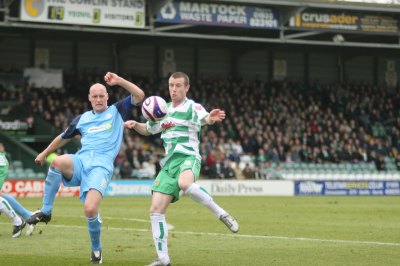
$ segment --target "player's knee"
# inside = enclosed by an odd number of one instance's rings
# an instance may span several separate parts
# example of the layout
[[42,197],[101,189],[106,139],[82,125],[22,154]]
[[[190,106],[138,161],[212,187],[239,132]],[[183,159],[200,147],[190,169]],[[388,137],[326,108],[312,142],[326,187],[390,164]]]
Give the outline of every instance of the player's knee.
[[150,206],[149,212],[150,214],[155,213],[157,213],[156,209],[158,209],[152,206]]
[[97,211],[96,211],[93,209],[85,209],[85,216],[88,217],[92,217],[97,215]]
[[181,190],[183,190],[184,193],[187,189],[188,189],[192,182],[188,181],[190,180],[180,178],[178,181],[178,185]]
[[155,213],[163,214],[165,213],[165,209],[164,211],[160,206],[155,205],[151,205],[149,211],[150,214]]
[[72,177],[73,173],[73,162],[71,158],[67,156],[61,155],[63,156],[59,156],[54,159],[51,164],[51,167],[57,169],[62,173],[64,177],[69,179]]
[[194,182],[190,179],[185,179],[183,180],[179,180],[178,184],[180,189],[185,193]]
[[84,210],[86,218],[87,217],[92,217],[96,215],[97,215],[98,211],[98,207],[95,204],[91,203],[85,203]]
[[189,170],[186,170],[180,174],[178,180],[178,184],[179,188],[185,192],[191,185],[194,181],[194,175],[192,171],[188,169]]
[[64,163],[63,164],[63,160],[61,156],[59,156],[55,158],[51,163],[51,167],[55,168],[61,171],[63,167]]
[[191,185],[187,184],[179,184],[180,189],[185,193],[189,187]]

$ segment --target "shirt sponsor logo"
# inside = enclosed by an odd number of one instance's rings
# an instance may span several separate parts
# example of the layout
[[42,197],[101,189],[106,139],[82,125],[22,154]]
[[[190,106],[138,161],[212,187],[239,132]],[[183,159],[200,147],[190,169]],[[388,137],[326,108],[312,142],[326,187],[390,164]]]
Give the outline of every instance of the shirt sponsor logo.
[[171,121],[163,123],[162,122],[161,127],[162,127],[164,132],[169,128],[175,126],[175,124]]
[[96,127],[92,127],[88,129],[88,133],[95,133],[104,131],[109,130],[113,129],[112,128],[112,123],[106,123],[106,124]]

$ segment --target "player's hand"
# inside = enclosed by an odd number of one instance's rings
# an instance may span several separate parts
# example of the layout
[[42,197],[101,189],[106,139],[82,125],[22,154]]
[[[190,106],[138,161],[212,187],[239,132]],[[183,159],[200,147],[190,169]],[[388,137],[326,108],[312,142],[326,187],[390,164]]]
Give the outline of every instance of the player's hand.
[[133,129],[136,125],[138,123],[134,120],[129,120],[125,122],[124,123],[124,127],[129,129]]
[[46,154],[42,153],[40,153],[35,159],[35,163],[42,166],[45,164],[46,158]]
[[226,116],[225,111],[218,109],[214,109],[209,113],[209,117],[210,121],[215,122],[220,122],[225,119]]
[[120,83],[121,78],[116,74],[111,72],[107,72],[104,77],[105,82],[109,85],[111,86],[118,85],[119,81]]

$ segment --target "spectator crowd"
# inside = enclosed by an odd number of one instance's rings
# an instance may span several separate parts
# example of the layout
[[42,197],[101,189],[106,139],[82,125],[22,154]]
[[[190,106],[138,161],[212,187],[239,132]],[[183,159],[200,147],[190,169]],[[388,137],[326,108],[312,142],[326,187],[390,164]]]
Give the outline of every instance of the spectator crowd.
[[[217,107],[225,110],[228,116],[223,123],[210,126],[201,132],[202,177],[222,179],[266,179],[279,178],[270,167],[278,168],[285,164],[296,163],[324,164],[329,163],[373,163],[378,171],[386,171],[385,158],[393,159],[400,171],[400,97],[399,88],[389,88],[367,84],[322,84],[316,83],[308,85],[299,82],[248,80],[229,78],[212,79],[203,77],[191,82],[190,97],[201,103],[209,110]],[[76,115],[89,108],[86,92],[92,83],[102,81],[102,74],[84,73],[75,84],[66,82],[65,90],[35,88],[28,86],[11,90],[1,90],[0,101],[16,101],[20,104],[12,108],[4,108],[6,114],[21,113],[21,108],[28,114],[39,117],[63,131]],[[153,178],[159,169],[158,163],[163,153],[162,145],[158,136],[143,138],[126,128],[122,148],[115,162],[115,175],[121,179],[138,178]],[[168,90],[165,86],[166,82],[151,76],[124,75],[126,78],[136,83],[149,95],[158,95],[168,100]],[[110,99],[109,104],[120,98],[123,91],[116,88],[109,88]],[[134,117],[140,116],[140,107],[133,112]]]

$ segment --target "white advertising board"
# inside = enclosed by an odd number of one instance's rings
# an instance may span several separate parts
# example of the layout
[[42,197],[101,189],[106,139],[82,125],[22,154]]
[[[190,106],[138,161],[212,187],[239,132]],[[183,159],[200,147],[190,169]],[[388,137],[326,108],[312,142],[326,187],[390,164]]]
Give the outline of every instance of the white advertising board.
[[21,0],[20,13],[20,19],[23,21],[29,21],[47,23],[69,24],[113,27],[136,28],[144,28],[145,24],[145,4],[144,0]]
[[216,196],[294,196],[294,186],[293,181],[281,181],[259,180],[248,180],[244,181],[234,180],[200,180],[196,182],[207,190],[211,195]]
[[25,68],[23,74],[26,79],[27,77],[28,84],[37,88],[54,88],[61,89],[63,86],[63,74],[61,69],[48,69],[46,70],[38,68]]

